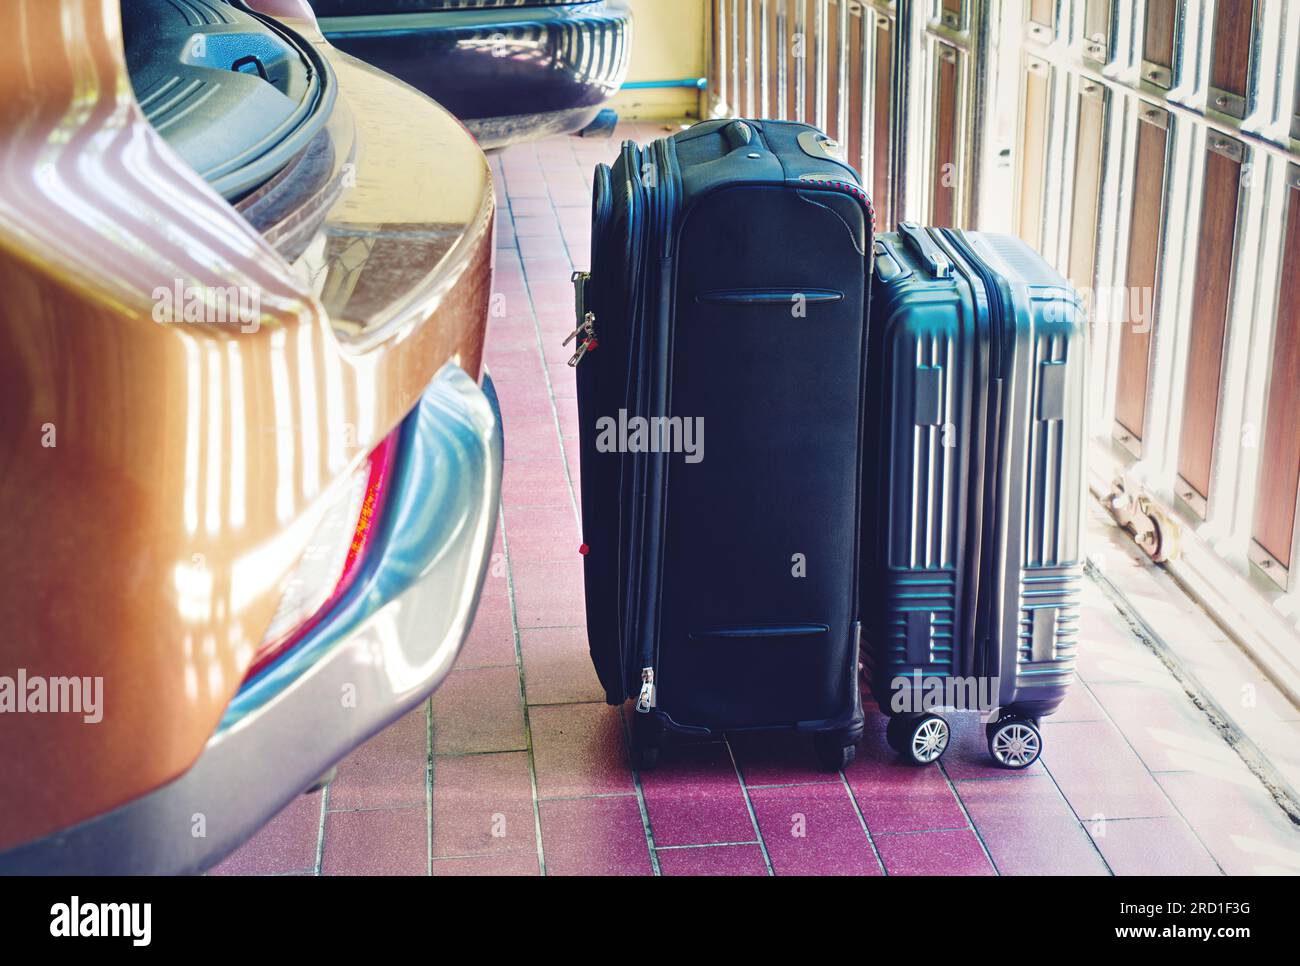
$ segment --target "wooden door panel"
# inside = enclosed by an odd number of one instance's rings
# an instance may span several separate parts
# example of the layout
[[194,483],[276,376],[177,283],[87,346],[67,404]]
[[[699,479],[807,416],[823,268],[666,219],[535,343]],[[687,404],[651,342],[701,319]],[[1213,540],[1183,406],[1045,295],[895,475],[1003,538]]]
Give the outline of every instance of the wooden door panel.
[[1047,64],[1035,58],[1026,58],[1024,65],[1024,89],[1022,111],[1022,132],[1019,207],[1019,235],[1035,249],[1041,248],[1041,232],[1043,212],[1045,165],[1047,147],[1050,104],[1051,78]]
[[803,116],[802,107],[803,87],[806,76],[807,38],[805,23],[805,0],[782,0],[785,8],[786,22],[785,47],[784,55],[786,64],[786,97],[783,118],[789,120],[801,120]]
[[891,144],[894,41],[893,20],[880,16],[877,21],[873,70],[873,128],[871,137],[872,163],[872,198],[877,214],[877,221],[882,230],[892,230],[892,155]]
[[1095,62],[1102,63],[1108,62],[1111,42],[1112,8],[1112,0],[1089,0],[1085,3],[1084,24],[1084,52],[1086,57]]
[[868,20],[860,2],[850,2],[849,7],[848,34],[848,85],[845,94],[848,100],[848,129],[845,139],[845,159],[860,172],[865,171],[864,118],[866,87],[865,41],[864,34]]
[[816,126],[821,123],[818,114],[819,77],[825,69],[820,38],[826,30],[828,0],[809,0],[807,52],[806,62],[808,70],[805,91],[805,122]]
[[1095,284],[1097,238],[1107,98],[1105,87],[1089,81],[1083,81],[1078,96],[1078,126],[1075,149],[1070,242],[1068,258],[1069,280],[1077,289],[1091,291]]
[[1026,7],[1026,14],[1027,28],[1030,35],[1037,40],[1044,42],[1050,41],[1054,33],[1055,9],[1056,5],[1055,0],[1028,0]]
[[1231,282],[1242,158],[1241,143],[1211,134],[1211,146],[1205,155],[1201,221],[1199,230],[1192,313],[1178,463],[1182,498],[1204,518],[1210,496],[1211,472],[1221,387],[1221,378]]
[[1292,166],[1282,260],[1282,272],[1268,392],[1256,503],[1252,532],[1254,540],[1284,568],[1291,568],[1291,549],[1295,523],[1297,491],[1300,487],[1300,273],[1294,269],[1300,256],[1300,167]]
[[936,95],[934,132],[933,136],[932,205],[931,225],[938,227],[956,227],[956,189],[959,172],[959,162],[957,156],[957,138],[959,85],[957,48],[941,43],[936,45]]
[[1257,0],[1233,0],[1233,2],[1220,2],[1216,8],[1212,53],[1210,104],[1217,110],[1238,118],[1244,117],[1252,39]]
[[951,29],[962,29],[965,23],[964,14],[964,0],[943,0],[940,13],[942,24]]
[[726,15],[729,0],[712,0],[711,12],[712,20],[712,28],[709,40],[710,46],[710,58],[708,76],[709,89],[715,103],[720,99],[725,99],[729,96],[726,81],[728,51],[725,39],[730,28]]
[[[1115,405],[1116,433],[1118,440],[1139,456],[1144,435],[1152,337],[1158,320],[1157,275],[1164,217],[1164,187],[1169,118],[1165,111],[1152,107],[1144,107],[1138,126],[1137,152],[1126,273],[1126,297],[1122,315]],[[1144,306],[1149,306],[1149,314],[1143,315]]]
[[1300,140],[1300,71],[1297,71],[1296,84],[1294,95],[1294,112],[1291,127],[1291,137],[1296,140]]
[[841,46],[843,40],[840,21],[843,0],[829,0],[824,27],[828,38],[825,71],[826,110],[825,124],[821,127],[832,139],[839,140],[843,134],[840,128],[839,113],[839,102],[844,93],[840,90],[839,75],[841,60],[843,53]]
[[757,112],[755,106],[756,55],[754,8],[756,0],[737,0],[737,26],[739,51],[738,78],[738,93],[736,107],[736,112],[739,116],[754,117]]
[[1172,86],[1172,71],[1174,63],[1177,25],[1182,0],[1148,0],[1146,8],[1145,29],[1143,39],[1143,78],[1149,82],[1166,89]]
[[730,93],[729,101],[730,113],[734,116],[742,116],[744,112],[744,93],[743,86],[745,53],[742,21],[744,0],[730,0],[728,12],[730,67],[729,77]]
[[761,15],[765,35],[764,39],[763,90],[763,107],[762,114],[764,118],[780,119],[780,104],[783,48],[783,41],[780,33],[782,24],[782,0],[761,0]]

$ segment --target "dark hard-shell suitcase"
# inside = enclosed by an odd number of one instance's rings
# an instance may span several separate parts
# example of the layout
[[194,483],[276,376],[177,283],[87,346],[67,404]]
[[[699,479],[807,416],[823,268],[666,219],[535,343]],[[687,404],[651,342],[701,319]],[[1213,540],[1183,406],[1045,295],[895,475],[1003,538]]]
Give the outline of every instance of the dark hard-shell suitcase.
[[626,142],[618,162],[595,172],[592,271],[575,276],[578,326],[573,335],[579,411],[586,609],[591,655],[610,704],[637,698],[634,737],[642,764],[652,763],[664,730],[699,733],[780,728],[813,732],[818,755],[833,766],[847,762],[864,725],[858,688],[860,516],[866,383],[866,310],[874,217],[854,171],[830,154],[828,138],[804,124],[715,120],[643,147]]
[[1073,673],[1078,632],[1084,478],[1086,321],[1077,296],[1063,278],[1018,238],[905,224],[876,240],[870,340],[872,402],[866,448],[879,462],[866,483],[863,574],[864,660],[876,702],[891,716],[887,739],[900,753],[918,762],[936,761],[948,743],[948,723],[932,708],[972,704],[990,715],[987,737],[992,756],[1007,768],[1032,765],[1043,745],[1037,719],[1057,709]]

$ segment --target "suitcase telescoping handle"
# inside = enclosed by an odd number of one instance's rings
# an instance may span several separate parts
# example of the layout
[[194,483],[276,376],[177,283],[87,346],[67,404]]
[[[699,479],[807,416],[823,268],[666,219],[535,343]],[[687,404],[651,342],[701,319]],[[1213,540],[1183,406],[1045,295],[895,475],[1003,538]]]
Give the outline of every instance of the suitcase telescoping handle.
[[936,245],[926,229],[909,222],[901,222],[898,227],[898,232],[906,245],[911,248],[926,265],[934,278],[948,278],[952,276],[953,266],[946,254]]

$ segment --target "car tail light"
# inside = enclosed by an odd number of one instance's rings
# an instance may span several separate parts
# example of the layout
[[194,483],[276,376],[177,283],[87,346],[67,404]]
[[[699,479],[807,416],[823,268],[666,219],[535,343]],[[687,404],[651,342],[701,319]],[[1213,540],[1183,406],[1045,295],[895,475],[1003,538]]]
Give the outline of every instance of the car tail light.
[[393,466],[397,435],[396,431],[380,444],[342,486],[340,494],[325,512],[285,589],[270,625],[255,655],[247,676],[251,678],[300,641],[324,619],[355,582],[378,527],[389,477]]

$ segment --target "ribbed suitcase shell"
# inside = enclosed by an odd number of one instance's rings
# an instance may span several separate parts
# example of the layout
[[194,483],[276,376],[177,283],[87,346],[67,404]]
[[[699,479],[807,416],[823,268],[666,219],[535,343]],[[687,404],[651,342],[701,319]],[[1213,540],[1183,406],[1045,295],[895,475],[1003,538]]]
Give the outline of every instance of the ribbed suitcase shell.
[[[786,728],[841,733],[848,744],[862,731],[862,715],[856,680],[859,632],[857,600],[866,364],[865,316],[870,280],[871,212],[853,171],[824,152],[825,137],[803,124],[711,121],[643,149],[628,143],[615,167],[596,171],[592,276],[579,280],[579,316],[593,311],[596,343],[577,364],[589,648],[611,704],[640,694],[643,667],[655,670],[653,718],[675,730]],[[597,449],[597,421],[623,410],[630,415],[703,419],[704,459],[688,464],[685,453],[607,453]],[[807,576],[795,576],[796,555],[803,555]]]
[[901,697],[915,701],[918,677],[996,680],[995,707],[1032,718],[1051,713],[1061,703],[1075,666],[1084,472],[1086,321],[1076,295],[1063,278],[1019,239],[1010,236],[906,226],[877,240],[871,315],[871,366],[876,394],[867,446],[881,461],[867,485],[868,529],[876,538],[865,545],[863,607],[869,618],[864,658],[877,702],[887,710]]

